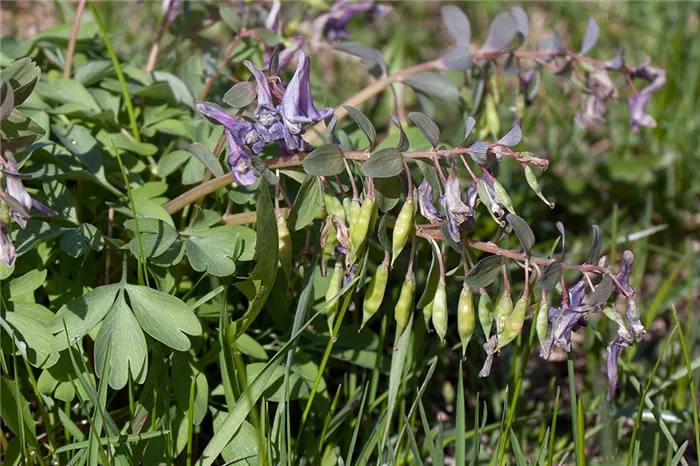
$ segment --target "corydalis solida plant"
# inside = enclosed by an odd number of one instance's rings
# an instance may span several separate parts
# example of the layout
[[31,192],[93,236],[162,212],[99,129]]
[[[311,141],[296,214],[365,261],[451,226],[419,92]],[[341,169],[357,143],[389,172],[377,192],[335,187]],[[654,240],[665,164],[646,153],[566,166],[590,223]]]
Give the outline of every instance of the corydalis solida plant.
[[[547,169],[548,162],[528,152],[517,152],[511,149],[522,141],[522,130],[519,124],[496,142],[477,141],[467,147],[466,142],[477,122],[469,116],[464,142],[452,150],[440,145],[439,127],[427,116],[414,111],[410,116],[433,147],[430,151],[410,152],[400,122],[394,120],[402,136],[397,147],[373,151],[377,132],[367,117],[350,106],[338,115],[349,113],[370,140],[367,151],[353,151],[332,136],[337,120],[330,121],[331,142],[313,150],[300,138],[250,136],[239,140],[255,152],[252,143],[275,141],[284,156],[264,163],[269,167],[287,167],[302,164],[310,176],[319,176],[325,189],[339,189],[346,208],[339,216],[327,204],[321,244],[333,243],[326,257],[335,257],[335,277],[344,266],[346,284],[363,264],[367,240],[376,230],[388,258],[393,251],[382,230],[395,219],[411,218],[411,225],[394,225],[408,236],[397,241],[411,244],[406,278],[412,282],[415,244],[420,238],[444,240],[459,251],[466,272],[464,289],[484,294],[510,259],[523,268],[526,276],[524,291],[514,307],[505,271],[493,316],[481,315],[484,330],[496,322],[496,331],[484,345],[487,357],[482,374],[487,375],[494,355],[521,331],[530,293],[528,276],[536,276],[542,293],[537,320],[543,358],[548,358],[554,348],[571,351],[571,332],[587,325],[588,315],[602,310],[620,316],[619,312],[604,305],[615,291],[629,302],[624,318],[616,319],[621,328],[608,349],[608,375],[610,379],[610,397],[615,393],[618,353],[644,335],[628,279],[632,253],[625,252],[625,263],[617,274],[608,269],[605,259],[594,265],[600,250],[600,236],[595,237],[590,259],[580,265],[562,263],[563,253],[553,260],[530,256],[535,237],[523,218],[519,217],[505,187],[498,181],[498,166],[504,157],[512,157],[522,166],[527,183],[546,204],[553,206],[543,195],[531,166]],[[587,57],[598,38],[598,25],[591,19],[578,52],[563,48],[557,35],[539,44],[536,51],[520,51],[529,30],[526,14],[518,7],[499,15],[493,22],[486,41],[477,52],[470,52],[470,23],[461,10],[451,6],[443,9],[443,16],[456,44],[447,54],[419,69],[420,80],[408,73],[399,79],[420,92],[426,92],[426,82],[439,78],[428,69],[462,70],[480,78],[482,85],[500,64],[519,75],[520,90],[529,105],[535,100],[541,72],[546,68],[561,77],[589,84],[582,111],[576,117],[576,123],[585,128],[603,121],[608,100],[617,100],[620,94],[607,73],[620,72],[630,84],[635,77],[651,83],[639,92],[632,86],[630,128],[636,132],[640,126],[653,126],[653,119],[645,113],[650,96],[664,84],[665,72],[646,63],[635,68],[625,65],[621,53],[611,60],[601,61]],[[302,51],[295,76],[278,99],[282,103],[275,107],[266,87],[276,79],[248,66],[256,80],[258,100],[253,122],[244,123],[249,133],[253,127],[284,124],[288,135],[300,135],[309,126],[331,116],[329,112],[315,110],[303,73],[307,58]],[[394,209],[377,209],[374,187],[377,180],[399,176],[406,180],[405,200],[412,210],[414,175],[408,164],[414,159],[426,160],[439,183],[430,183],[427,176],[417,182],[417,209],[428,223],[420,223],[419,217],[405,214],[406,204],[401,209],[402,216],[394,217]],[[444,339],[447,315],[442,308],[445,283],[444,249],[431,248],[439,268],[437,294],[422,309],[427,322],[432,320],[440,337]],[[499,237],[485,244],[468,236],[479,216],[480,204],[499,226]],[[362,58],[369,63],[377,63],[378,54],[361,45],[338,47]],[[504,250],[494,245],[498,238],[514,233],[523,245],[520,251]],[[561,269],[573,269],[585,275],[569,291]],[[558,307],[548,307],[547,300],[555,285],[560,288],[561,302]],[[352,201],[344,195],[342,180],[337,177],[346,171],[353,192]],[[412,299],[402,299],[401,312],[396,312],[399,328],[406,327],[405,300],[413,307]],[[474,264],[466,248],[494,253]],[[472,181],[466,183],[457,178],[457,161],[465,167]],[[362,318],[366,324],[378,307],[374,299]],[[303,98],[286,99],[290,90],[304,94]],[[356,188],[357,177],[364,180],[364,195]],[[383,82],[392,82],[383,65]],[[302,119],[285,118],[285,113],[302,115]],[[355,171],[347,160],[362,163]],[[269,120],[262,107],[276,113]],[[466,346],[471,336],[460,335]],[[438,306],[440,318],[436,318],[434,307]],[[435,204],[434,192],[440,193]]]

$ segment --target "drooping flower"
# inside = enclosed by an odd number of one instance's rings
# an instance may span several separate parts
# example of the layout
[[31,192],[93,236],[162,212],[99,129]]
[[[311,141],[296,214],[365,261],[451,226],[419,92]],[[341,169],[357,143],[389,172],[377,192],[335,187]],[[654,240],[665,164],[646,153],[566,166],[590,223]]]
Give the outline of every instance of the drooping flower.
[[2,222],[0,222],[0,262],[4,264],[9,268],[11,268],[14,266],[16,259],[16,252],[14,246],[9,237]]
[[608,402],[614,397],[616,390],[618,378],[618,358],[622,349],[631,347],[632,340],[621,332],[618,332],[617,336],[606,349],[606,358],[607,374],[609,382],[609,390],[607,396]]
[[559,347],[567,352],[571,352],[571,336],[572,332],[577,330],[581,327],[587,326],[587,307],[570,307],[560,308],[550,307],[548,312],[549,330],[548,336],[541,348],[540,355],[543,359],[548,359],[553,349]]
[[293,77],[286,89],[280,105],[280,111],[284,124],[284,140],[287,150],[293,152],[304,151],[305,143],[301,136],[307,127],[329,117],[333,114],[333,108],[315,109],[310,88],[310,60],[303,50],[299,52],[297,68]]
[[453,240],[458,243],[461,241],[460,232],[460,226],[470,218],[474,216],[474,210],[463,202],[460,194],[459,181],[457,177],[456,166],[454,160],[450,157],[451,170],[446,183],[444,194],[440,199],[440,203],[445,211],[448,219],[448,229]]
[[606,69],[596,69],[588,74],[588,80],[587,84],[590,91],[584,102],[584,107],[583,111],[576,115],[575,122],[581,127],[585,129],[597,123],[601,123],[605,121],[604,116],[607,110],[606,103],[609,99],[618,100],[618,92],[608,75]]
[[418,199],[419,209],[422,215],[433,224],[439,224],[444,220],[444,216],[439,212],[433,203],[433,189],[427,179],[424,179],[421,183],[418,189]]
[[642,126],[655,128],[657,124],[654,118],[646,112],[646,108],[651,99],[652,95],[663,87],[666,81],[666,74],[665,70],[651,66],[649,57],[642,64],[634,68],[630,78],[638,78],[648,81],[650,84],[628,99],[628,103],[630,110],[630,121],[629,125],[632,132],[637,133]]
[[350,39],[350,35],[347,29],[347,25],[354,16],[361,14],[365,14],[368,21],[384,16],[391,11],[390,7],[379,5],[373,0],[360,0],[356,1],[340,0],[334,3],[329,12],[320,15],[313,21],[313,31],[312,35],[314,43],[318,43],[323,36],[330,40],[345,40]]
[[257,106],[254,114],[256,119],[262,124],[267,126],[270,125],[275,118],[278,112],[276,107],[273,102],[272,97],[267,79],[264,73],[253,65],[250,61],[246,60],[243,63],[252,73],[256,81],[257,89]]
[[29,211],[33,209],[43,215],[56,217],[57,213],[37,200],[32,198],[26,190],[20,177],[15,175],[19,175],[17,163],[13,153],[9,151],[4,151],[4,158],[0,159],[1,163],[5,166],[6,192],[0,192],[10,207],[11,217],[18,223],[21,228],[25,228],[29,215]]
[[250,151],[242,147],[241,141],[247,141],[248,134],[253,133],[260,136],[249,122],[242,121],[220,109],[208,104],[198,102],[196,105],[197,110],[210,119],[223,126],[229,148],[229,164],[231,168],[231,174],[235,181],[244,186],[252,185],[257,179],[250,160],[251,155]]

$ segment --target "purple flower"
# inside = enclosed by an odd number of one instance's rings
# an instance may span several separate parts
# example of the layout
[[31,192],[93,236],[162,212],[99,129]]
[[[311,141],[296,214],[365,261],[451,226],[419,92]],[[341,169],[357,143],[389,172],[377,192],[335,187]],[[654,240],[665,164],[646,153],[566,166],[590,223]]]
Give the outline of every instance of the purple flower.
[[607,110],[606,103],[609,99],[618,100],[618,92],[608,75],[606,69],[597,69],[589,73],[587,83],[590,93],[586,98],[583,111],[576,115],[575,121],[581,127],[585,129],[597,123],[601,123],[605,121],[604,116]]
[[616,391],[618,375],[618,356],[623,348],[630,348],[632,341],[622,333],[618,333],[617,337],[614,339],[606,349],[607,374],[609,382],[609,391],[607,397],[609,402],[614,396]]
[[242,63],[252,72],[257,84],[257,106],[254,114],[256,119],[263,125],[268,126],[272,124],[278,112],[277,107],[273,104],[272,97],[267,79],[264,73],[253,65],[251,62],[246,60]]
[[235,181],[241,185],[246,186],[252,185],[257,179],[250,160],[251,155],[250,151],[242,147],[241,141],[248,141],[249,135],[252,134],[259,136],[253,125],[248,122],[241,121],[220,109],[204,103],[198,102],[196,105],[197,110],[212,120],[224,126],[224,132],[226,136],[229,147],[229,162],[231,169],[231,174]]
[[433,189],[427,179],[424,179],[421,183],[418,189],[418,202],[421,215],[431,222],[431,224],[440,224],[444,219],[444,217],[433,204]]
[[265,26],[267,29],[277,33],[281,32],[280,12],[281,8],[281,0],[272,0],[272,6],[265,21]]
[[630,75],[631,78],[638,78],[650,82],[650,84],[628,99],[628,103],[630,110],[630,121],[629,125],[632,132],[637,133],[642,126],[653,127],[657,126],[655,119],[650,115],[646,113],[646,108],[651,99],[652,95],[663,87],[666,81],[666,74],[665,70],[651,66],[649,58],[647,58],[644,63],[634,68]]
[[440,199],[440,203],[445,211],[448,219],[448,229],[453,240],[458,243],[461,242],[460,231],[460,226],[470,218],[474,216],[474,212],[472,208],[465,204],[461,199],[459,188],[459,183],[456,171],[456,165],[453,159],[450,158],[451,169],[450,174],[445,185],[445,190],[444,194]]
[[10,206],[11,217],[18,223],[21,228],[25,228],[29,215],[29,211],[33,209],[44,215],[56,217],[57,213],[40,202],[32,198],[26,190],[21,179],[13,174],[18,174],[18,167],[13,153],[9,151],[4,151],[5,158],[1,160],[6,169],[6,186],[7,192],[0,192]]
[[293,77],[286,89],[280,105],[280,111],[284,124],[284,141],[288,150],[293,152],[305,150],[305,143],[301,136],[306,128],[312,124],[330,117],[333,113],[333,108],[316,109],[313,102],[310,87],[310,63],[307,54],[303,50],[299,52],[297,68]]
[[[304,44],[305,40],[303,36],[297,36],[292,46],[284,49],[279,53],[278,69],[284,69],[289,62],[302,48]],[[275,72],[278,70],[274,70]]]
[[550,331],[549,334],[541,348],[540,355],[543,359],[548,359],[554,347],[559,347],[567,352],[571,352],[571,333],[577,330],[581,327],[587,326],[587,308],[581,307],[570,307],[561,309],[550,306],[548,314],[549,327]]
[[579,307],[585,296],[586,286],[586,279],[582,279],[569,289],[569,305],[572,307]]
[[4,223],[0,222],[0,262],[6,265],[8,268],[12,268],[14,266],[16,258],[16,254],[15,249],[5,229]]
[[162,10],[165,15],[168,22],[172,22],[176,17],[178,12],[179,0],[162,0]]
[[628,292],[632,292],[633,291],[629,284],[629,277],[635,258],[634,254],[630,250],[625,250],[623,254],[623,261],[618,272],[617,276],[617,280],[625,287]]
[[350,39],[350,35],[347,30],[347,24],[353,17],[359,14],[366,14],[367,20],[370,20],[384,16],[392,10],[388,7],[379,5],[373,0],[360,0],[352,2],[345,0],[339,0],[334,3],[329,12],[320,15],[314,20],[312,37],[314,42],[318,43],[324,36],[330,40],[345,40]]

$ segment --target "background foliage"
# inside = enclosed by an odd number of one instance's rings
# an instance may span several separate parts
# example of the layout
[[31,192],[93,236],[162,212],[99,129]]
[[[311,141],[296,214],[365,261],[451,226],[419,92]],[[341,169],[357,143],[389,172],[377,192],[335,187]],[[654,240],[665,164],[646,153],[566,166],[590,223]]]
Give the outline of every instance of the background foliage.
[[[202,97],[222,105],[232,84],[250,78],[243,59],[264,68],[264,46],[313,34],[312,20],[328,7],[324,2],[284,3],[281,36],[261,27],[270,5],[250,3],[239,17],[237,4],[184,2],[163,36],[155,72],[142,72],[163,17],[160,3],[100,2],[85,8],[68,80],[63,75],[76,4],[59,1],[40,5],[56,24],[31,31],[40,14],[17,1],[3,6],[2,68],[24,58],[25,82],[37,82],[18,110],[41,128],[23,128],[31,136],[13,145],[30,195],[59,212],[55,219],[37,215],[11,234],[19,257],[13,269],[0,265],[2,284],[2,439],[3,463],[72,464],[286,464],[417,464],[486,463],[697,464],[697,426],[693,427],[694,383],[686,367],[700,367],[694,306],[698,301],[699,147],[700,9],[693,2],[527,3],[531,48],[556,29],[565,44],[580,44],[590,16],[602,27],[593,56],[607,60],[621,47],[630,65],[648,58],[667,73],[667,82],[647,108],[659,127],[631,133],[625,97],[608,106],[607,123],[584,132],[573,123],[580,106],[580,91],[546,72],[531,106],[523,105],[517,78],[497,77],[488,83],[491,99],[474,114],[478,139],[497,140],[521,117],[526,150],[551,161],[547,172],[536,172],[545,195],[557,205],[551,211],[529,188],[517,163],[503,162],[498,176],[538,240],[534,249],[545,257],[559,236],[555,222],[566,225],[567,260],[577,264],[587,257],[593,223],[603,228],[603,252],[619,265],[625,248],[637,257],[631,280],[648,336],[622,355],[617,397],[606,402],[605,349],[616,330],[605,316],[592,316],[588,328],[574,333],[573,379],[563,351],[544,361],[529,352],[530,316],[520,337],[496,358],[490,377],[479,378],[485,338],[478,328],[463,362],[454,321],[461,281],[448,276],[449,332],[444,344],[424,327],[419,311],[402,337],[396,335],[392,308],[398,299],[408,258],[398,260],[380,311],[359,334],[363,291],[338,303],[345,314],[334,341],[323,319],[303,325],[327,304],[328,278],[317,268],[296,267],[317,259],[307,246],[316,243],[321,221],[303,211],[288,221],[311,227],[291,232],[295,272],[277,271],[278,234],[274,202],[266,188],[221,189],[172,215],[163,208],[169,200],[229,169],[213,156],[223,130],[194,111]],[[369,23],[360,14],[348,23],[351,39],[378,49],[391,73],[439,57],[453,45],[435,2],[391,4],[392,12]],[[312,90],[317,106],[335,107],[375,81],[358,60],[322,42],[305,46],[312,59]],[[464,134],[464,107],[453,100],[421,94],[403,85],[396,87],[412,151],[431,146],[405,115],[420,110],[439,124],[443,142],[458,146]],[[395,146],[400,135],[391,122],[395,97],[387,91],[361,104],[379,134],[376,150]],[[490,22],[505,6],[494,2],[458,4],[471,20],[472,42],[484,43]],[[415,275],[418,298],[427,280],[431,244],[419,243]],[[304,173],[284,169],[279,181],[293,200],[302,193]],[[338,125],[352,144],[365,148],[365,135],[349,118]],[[379,242],[369,247],[369,270],[355,279],[360,286],[383,259]],[[469,236],[487,241],[497,230],[484,214]],[[119,78],[94,13],[98,13],[125,78]],[[469,109],[475,101],[473,84],[459,90]],[[256,33],[236,39],[242,23],[255,26]],[[230,65],[219,66],[233,43]],[[234,225],[221,222],[232,215],[244,220]],[[516,249],[514,236],[498,244]],[[447,72],[448,79],[460,84],[459,72]],[[279,74],[289,80],[291,65]],[[127,109],[124,87],[134,108]],[[512,280],[519,294],[522,279]]]

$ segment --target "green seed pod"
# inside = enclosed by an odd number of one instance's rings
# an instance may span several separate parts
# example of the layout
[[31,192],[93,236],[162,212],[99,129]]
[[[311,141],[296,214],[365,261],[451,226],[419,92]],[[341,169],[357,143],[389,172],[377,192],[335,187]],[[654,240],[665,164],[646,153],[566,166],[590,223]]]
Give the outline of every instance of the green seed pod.
[[447,330],[448,317],[447,314],[447,309],[446,286],[443,284],[439,284],[436,290],[435,297],[433,301],[433,305],[432,322],[436,332],[441,341],[444,342]]
[[515,212],[513,207],[513,203],[504,187],[495,179],[493,181],[494,190],[498,199],[506,208],[510,212],[514,214]]
[[489,340],[494,318],[493,313],[493,306],[490,297],[486,292],[482,292],[479,297],[478,310],[478,315],[480,324],[485,335],[486,340]]
[[280,263],[284,273],[288,280],[291,278],[292,258],[292,244],[290,232],[287,225],[286,219],[282,216],[277,216],[278,238],[278,254]]
[[547,301],[541,301],[539,307],[538,314],[536,320],[536,330],[538,338],[540,345],[543,345],[547,337],[548,327],[548,313],[549,309]]
[[497,298],[495,306],[495,314],[497,333],[500,336],[505,329],[506,324],[509,316],[513,310],[513,305],[510,293],[505,291]]
[[408,323],[413,305],[415,283],[413,277],[409,278],[406,278],[401,289],[400,295],[394,310],[394,316],[396,321],[399,334],[402,334]]
[[355,263],[358,258],[367,238],[372,218],[376,209],[376,199],[372,198],[367,198],[363,203],[359,212],[350,230],[350,246],[351,250],[350,255],[350,263]]
[[349,211],[348,217],[348,223],[349,224],[351,231],[360,214],[361,206],[359,200],[353,199],[350,203]]
[[339,200],[334,196],[329,195],[324,193],[324,197],[326,208],[327,214],[334,214],[340,218],[344,221],[346,220],[346,215],[345,210],[343,206]]
[[360,328],[361,330],[367,322],[378,310],[383,300],[388,279],[388,265],[384,262],[378,266],[375,274],[371,280],[365,295],[363,305],[363,316]]
[[470,288],[464,283],[459,299],[457,310],[457,318],[458,332],[462,343],[463,357],[466,353],[467,345],[472,337],[475,329],[475,316],[473,298]]
[[540,199],[552,209],[556,206],[553,203],[546,199],[542,193],[541,188],[535,175],[532,169],[529,165],[526,165],[524,169],[527,182],[531,188],[537,195]]
[[413,199],[408,199],[402,207],[399,214],[396,219],[392,237],[392,257],[391,264],[393,265],[396,259],[403,249],[413,229],[414,209],[414,204]]
[[[333,274],[330,281],[325,297],[327,304],[342,289],[343,277],[343,272],[342,261],[336,260]],[[337,314],[340,298],[339,298],[327,306],[326,311],[328,318],[328,323],[331,334],[333,331],[333,326],[336,314]]]
[[424,319],[425,326],[428,331],[430,330],[430,323],[432,318],[433,308],[434,298],[433,301],[432,301],[425,306],[422,310]]
[[515,339],[520,333],[523,326],[527,305],[527,298],[522,297],[517,301],[513,310],[508,317],[505,325],[504,332],[499,336],[499,340],[497,350],[499,350]]

